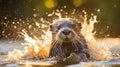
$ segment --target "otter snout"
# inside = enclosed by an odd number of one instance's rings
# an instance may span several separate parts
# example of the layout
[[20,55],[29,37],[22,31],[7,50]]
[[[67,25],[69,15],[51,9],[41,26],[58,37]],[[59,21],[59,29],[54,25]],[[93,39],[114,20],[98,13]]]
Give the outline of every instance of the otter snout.
[[65,35],[69,35],[71,32],[71,30],[67,29],[65,29],[61,32]]
[[72,39],[73,37],[74,39],[74,35],[75,35],[73,31],[68,27],[63,27],[65,28],[61,28],[57,34],[56,39],[58,39],[64,41],[71,41]]

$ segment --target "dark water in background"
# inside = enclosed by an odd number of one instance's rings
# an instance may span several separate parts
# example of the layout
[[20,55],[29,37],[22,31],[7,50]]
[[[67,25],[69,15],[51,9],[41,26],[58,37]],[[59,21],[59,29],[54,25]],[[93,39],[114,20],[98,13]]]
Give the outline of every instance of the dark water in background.
[[[105,44],[109,47],[111,52],[117,54],[117,57],[114,57],[114,59],[103,61],[86,62],[81,62],[77,64],[73,64],[67,65],[63,64],[51,65],[50,66],[51,62],[50,63],[48,62],[39,62],[39,60],[31,60],[33,61],[29,60],[23,60],[23,63],[21,64],[19,64],[15,62],[9,62],[5,61],[6,53],[7,55],[8,51],[12,51],[14,49],[21,49],[19,50],[23,49],[23,45],[22,47],[21,44],[23,41],[14,41],[16,42],[4,40],[0,40],[0,67],[65,67],[63,66],[68,67],[120,67],[119,52],[120,54],[120,45],[119,47],[120,43],[120,39],[118,38],[107,38],[105,39],[99,39],[98,42],[103,41],[101,42],[105,42]],[[32,64],[34,65],[31,65]]]

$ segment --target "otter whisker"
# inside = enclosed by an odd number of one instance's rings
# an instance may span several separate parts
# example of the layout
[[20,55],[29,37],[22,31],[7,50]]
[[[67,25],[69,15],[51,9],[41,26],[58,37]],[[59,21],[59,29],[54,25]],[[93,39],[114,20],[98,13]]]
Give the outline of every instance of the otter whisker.
[[79,46],[78,48],[77,43],[78,42],[74,41],[72,42],[78,52],[79,48],[78,50]]
[[61,41],[57,40],[56,41],[54,44],[52,50],[53,48],[53,55],[55,56],[59,53],[60,49],[59,47],[60,45],[59,46],[60,42]]
[[58,53],[59,57],[63,57],[63,54],[61,46],[62,46],[62,42],[63,41],[59,40],[57,47],[59,54]]
[[58,43],[58,40],[56,40],[53,44],[52,46],[51,53],[53,56],[56,56],[57,51],[56,53],[56,51],[57,47],[56,47]]
[[78,44],[81,44],[81,47],[86,48],[87,48],[86,42],[82,39],[82,40],[79,39],[77,40]]
[[88,55],[89,54],[87,49],[87,45],[84,43],[85,44],[81,43],[81,40],[77,40],[77,43],[82,45],[78,45],[81,50],[80,52],[85,53]]
[[76,37],[76,42],[82,45],[83,45],[83,44],[80,39],[81,38]]
[[55,45],[54,44],[55,50],[56,51],[54,51],[56,55],[57,55],[57,54],[59,50],[57,46],[59,42],[59,41],[58,39]]
[[54,50],[55,48],[54,53],[56,54],[56,56],[59,50],[57,47],[59,42],[59,41],[58,39],[55,45],[54,46]]

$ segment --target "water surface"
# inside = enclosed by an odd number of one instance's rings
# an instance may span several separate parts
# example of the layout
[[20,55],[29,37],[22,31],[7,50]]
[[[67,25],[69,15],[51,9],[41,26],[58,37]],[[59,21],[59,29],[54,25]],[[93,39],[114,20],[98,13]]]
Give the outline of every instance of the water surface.
[[[62,64],[58,64],[52,65],[53,63],[49,61],[47,62],[41,62],[41,61],[37,59],[27,60],[21,60],[17,62],[14,61],[12,62],[5,61],[6,55],[7,55],[9,51],[13,51],[14,49],[18,49],[22,50],[23,48],[24,47],[20,44],[24,41],[12,41],[4,40],[0,40],[0,67],[65,67],[63,66],[68,67],[120,67],[119,52],[120,54],[120,39],[118,38],[107,38],[103,39],[99,39],[96,41],[100,42],[101,42],[101,41],[105,43],[106,46],[110,48],[110,50],[113,54],[114,57],[111,57],[114,59],[111,59],[103,61],[96,61],[92,62],[94,61],[88,62],[81,62],[77,64],[68,64],[70,65]],[[18,63],[21,62],[23,63]]]

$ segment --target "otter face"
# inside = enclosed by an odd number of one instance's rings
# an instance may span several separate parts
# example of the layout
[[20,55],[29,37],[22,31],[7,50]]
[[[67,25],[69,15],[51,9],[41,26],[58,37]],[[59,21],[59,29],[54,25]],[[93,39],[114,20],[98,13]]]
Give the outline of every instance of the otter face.
[[74,40],[74,38],[75,38],[79,35],[81,27],[81,23],[79,23],[72,19],[68,18],[63,18],[61,19],[60,19],[56,21],[50,25],[50,31],[52,31],[52,35],[54,40],[65,42],[70,42]]

